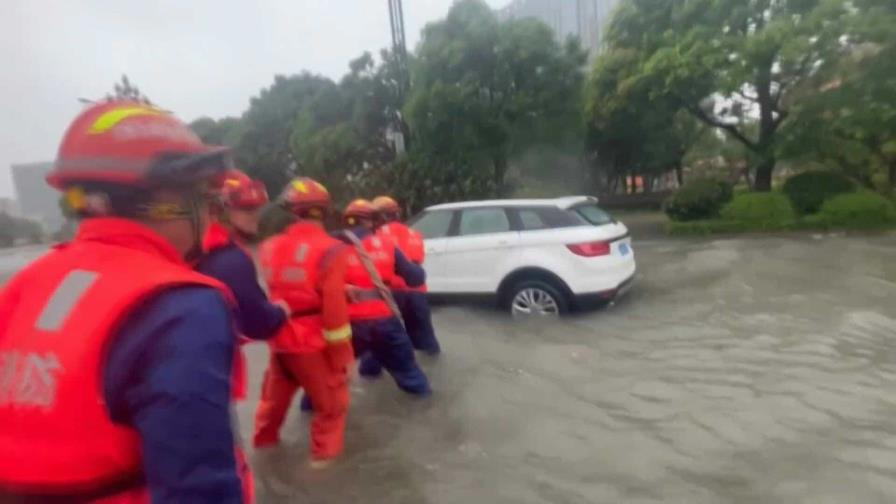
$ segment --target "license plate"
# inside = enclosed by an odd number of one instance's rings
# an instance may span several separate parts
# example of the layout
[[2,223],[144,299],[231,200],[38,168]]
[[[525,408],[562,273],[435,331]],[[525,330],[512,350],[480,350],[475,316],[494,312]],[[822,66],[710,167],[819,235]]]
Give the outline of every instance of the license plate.
[[630,247],[626,242],[625,244],[624,242],[619,244],[619,251],[622,256],[628,255],[631,251]]

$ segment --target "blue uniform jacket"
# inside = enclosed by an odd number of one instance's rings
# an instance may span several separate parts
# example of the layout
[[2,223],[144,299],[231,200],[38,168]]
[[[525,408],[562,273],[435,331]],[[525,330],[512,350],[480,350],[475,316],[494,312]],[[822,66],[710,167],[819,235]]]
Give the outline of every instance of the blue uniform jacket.
[[[407,259],[399,249],[395,246],[394,267],[395,273],[402,277],[408,286],[413,287],[417,287],[425,284],[425,270],[420,266]],[[355,227],[350,230],[360,239],[363,239],[372,233],[363,227]],[[334,237],[350,245],[352,244],[347,237],[341,232],[333,233]]]
[[243,335],[251,339],[269,339],[286,322],[286,315],[281,308],[269,302],[268,297],[259,285],[255,265],[251,258],[237,245],[232,243],[214,250],[202,258],[195,269],[201,273],[219,280],[231,290],[237,302],[236,320]]
[[231,368],[236,342],[229,310],[220,293],[208,287],[189,286],[165,291],[136,309],[116,333],[108,351],[103,376],[103,392],[112,421],[134,427],[139,432],[146,480],[153,503],[240,503],[242,499],[240,480],[236,468],[230,414]]

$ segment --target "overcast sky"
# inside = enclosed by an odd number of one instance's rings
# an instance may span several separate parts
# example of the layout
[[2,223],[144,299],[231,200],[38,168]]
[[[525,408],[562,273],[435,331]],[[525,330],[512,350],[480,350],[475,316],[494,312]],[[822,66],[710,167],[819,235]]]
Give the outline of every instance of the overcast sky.
[[[305,69],[337,79],[346,71],[348,61],[368,50],[376,52],[390,44],[387,0],[114,0],[4,0],[0,27],[0,197],[13,194],[7,168],[12,163],[52,160],[65,127],[81,108],[77,97],[101,98],[124,73],[151,99],[188,121],[204,115],[215,117],[240,114],[248,107],[248,98],[272,82],[274,74],[293,74]],[[453,0],[403,0],[409,49],[417,43],[422,26],[445,15]],[[510,0],[486,0],[493,7],[505,6]]]

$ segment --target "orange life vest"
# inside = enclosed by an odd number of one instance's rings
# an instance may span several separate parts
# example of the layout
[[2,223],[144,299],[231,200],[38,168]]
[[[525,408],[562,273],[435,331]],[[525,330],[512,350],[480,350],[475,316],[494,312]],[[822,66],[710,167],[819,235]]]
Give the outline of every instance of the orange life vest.
[[[0,492],[54,494],[93,492],[139,479],[142,472],[138,434],[132,428],[112,422],[104,406],[102,379],[104,352],[119,326],[133,310],[164,290],[180,285],[203,285],[225,290],[221,284],[188,268],[169,244],[146,227],[123,219],[99,218],[85,221],[73,242],[58,247],[17,274],[0,297],[7,306],[0,318]],[[133,490],[102,502],[133,502]]]
[[[406,258],[415,263],[422,266],[425,258],[425,252],[423,238],[421,234],[415,230],[398,221],[394,221],[381,226],[378,230],[378,235],[391,239]],[[400,275],[394,275],[391,285],[394,290],[403,290],[419,292],[427,292],[425,284],[417,287],[410,287]]]
[[[352,321],[387,318],[394,316],[388,306],[381,296],[354,248],[348,257],[345,280],[349,291],[349,316]],[[395,246],[392,240],[375,234],[370,234],[360,241],[374,267],[385,284],[390,285],[394,282],[395,274],[394,250]]]
[[308,353],[322,350],[326,345],[321,315],[322,302],[318,280],[327,260],[346,247],[343,243],[329,236],[322,228],[308,222],[300,222],[290,226],[284,233],[266,240],[260,247],[260,259],[264,277],[272,298],[283,299],[294,312],[289,320],[269,342],[273,350],[286,353]]

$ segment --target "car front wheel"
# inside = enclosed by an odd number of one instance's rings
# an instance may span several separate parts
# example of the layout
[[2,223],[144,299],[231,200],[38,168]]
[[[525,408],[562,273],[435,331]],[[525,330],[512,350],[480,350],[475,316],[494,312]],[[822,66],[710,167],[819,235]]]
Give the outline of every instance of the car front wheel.
[[568,312],[568,302],[560,290],[545,282],[533,280],[520,282],[513,288],[508,299],[511,314],[516,317],[532,316],[555,317]]

